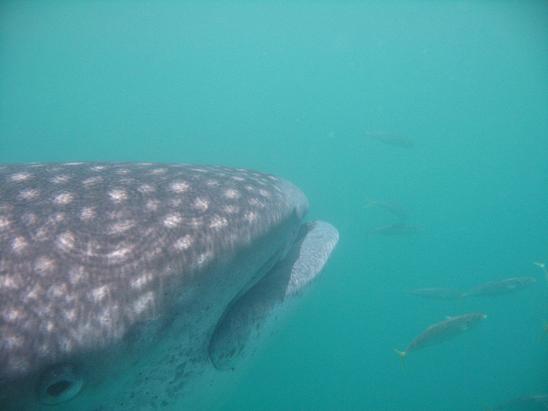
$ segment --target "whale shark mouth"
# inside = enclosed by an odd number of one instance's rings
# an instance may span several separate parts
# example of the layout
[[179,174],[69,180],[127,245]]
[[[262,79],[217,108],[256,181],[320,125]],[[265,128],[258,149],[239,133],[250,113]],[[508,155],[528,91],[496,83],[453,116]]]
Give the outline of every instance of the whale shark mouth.
[[232,370],[239,359],[249,356],[253,351],[268,325],[272,322],[278,312],[282,311],[316,279],[327,261],[338,241],[338,232],[332,225],[321,221],[315,221],[302,225],[291,247],[280,260],[278,254],[268,260],[260,271],[264,273],[256,283],[239,294],[227,308],[221,317],[209,341],[208,352],[211,363],[217,370]]

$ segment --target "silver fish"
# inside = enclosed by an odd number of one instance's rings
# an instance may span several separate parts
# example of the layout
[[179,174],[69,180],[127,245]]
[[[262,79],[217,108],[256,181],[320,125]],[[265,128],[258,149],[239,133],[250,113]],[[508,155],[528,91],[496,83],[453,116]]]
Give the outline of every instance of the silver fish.
[[388,236],[398,236],[413,235],[418,233],[421,229],[419,226],[402,222],[393,223],[371,229],[369,232],[373,234]]
[[416,146],[415,145],[414,141],[407,137],[403,136],[399,134],[386,132],[366,132],[365,136],[371,139],[376,140],[385,144],[402,148],[410,149]]
[[[315,280],[338,241],[338,231],[326,222],[304,222],[308,207],[306,196],[292,184],[277,177],[243,169],[172,164],[130,163],[66,163],[54,164],[0,165],[0,410],[85,410],[144,410],[185,406],[194,410],[204,394],[201,389],[219,377],[224,366],[240,357],[231,348],[254,344],[258,336],[247,331],[259,323],[264,323]],[[229,325],[238,321],[240,328]]]
[[510,400],[495,407],[492,411],[548,411],[548,394],[540,394],[534,395],[526,396]]
[[535,277],[513,277],[506,279],[488,282],[477,286],[463,293],[463,297],[474,296],[493,296],[510,293],[524,288],[536,282]]
[[541,262],[535,262],[532,264],[534,264],[540,268],[542,270],[545,277],[546,282],[548,283],[548,271],[546,267],[545,263]]
[[410,353],[429,346],[442,342],[466,331],[483,320],[487,318],[487,315],[480,313],[469,313],[463,315],[448,317],[443,321],[434,324],[430,326],[410,343],[404,351],[394,350],[403,360]]
[[401,220],[405,220],[407,217],[407,213],[402,207],[397,204],[389,202],[377,200],[368,200],[365,205],[366,208],[376,208],[387,211],[393,215]]

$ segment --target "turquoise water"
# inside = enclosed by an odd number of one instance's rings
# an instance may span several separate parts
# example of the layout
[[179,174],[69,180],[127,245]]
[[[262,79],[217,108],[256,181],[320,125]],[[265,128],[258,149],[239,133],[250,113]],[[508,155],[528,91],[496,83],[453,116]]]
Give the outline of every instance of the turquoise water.
[[[237,382],[214,406],[221,410],[479,410],[521,395],[548,392],[548,337],[543,337],[543,324],[548,318],[548,285],[533,261],[548,261],[548,5],[543,1],[499,2],[321,2],[3,1],[0,5],[0,162],[90,160],[206,163],[253,168],[289,178],[303,189],[311,203],[310,216],[331,222],[340,230],[340,244],[322,277],[247,366]],[[406,295],[408,289],[433,286],[467,288],[486,281],[521,275],[537,276],[537,284],[511,295],[452,301],[430,301]],[[488,319],[465,335],[410,355],[403,369],[393,349],[404,349],[424,328],[449,316],[472,311],[486,312]],[[416,234],[387,236],[370,234],[372,229],[395,221],[387,211],[366,206],[371,199],[393,202],[407,210],[409,223],[420,227]],[[389,133],[411,139],[416,146],[406,149],[368,137],[367,133]]]

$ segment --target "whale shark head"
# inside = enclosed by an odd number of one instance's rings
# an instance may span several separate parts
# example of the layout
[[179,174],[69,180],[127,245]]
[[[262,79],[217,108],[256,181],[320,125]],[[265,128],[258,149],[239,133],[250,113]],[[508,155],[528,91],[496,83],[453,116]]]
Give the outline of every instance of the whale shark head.
[[197,395],[199,384],[233,363],[256,336],[251,331],[311,281],[322,268],[338,240],[338,232],[327,223],[304,223],[308,202],[304,194],[292,184],[277,177],[243,169],[172,164],[150,164],[65,163],[0,165],[0,410],[135,410],[174,406],[179,400]]

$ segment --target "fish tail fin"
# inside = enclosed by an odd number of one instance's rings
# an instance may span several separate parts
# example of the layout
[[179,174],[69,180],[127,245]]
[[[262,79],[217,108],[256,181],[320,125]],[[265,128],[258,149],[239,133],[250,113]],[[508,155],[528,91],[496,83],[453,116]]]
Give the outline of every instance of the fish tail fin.
[[540,334],[537,336],[538,341],[545,341],[548,336],[548,322],[545,321],[543,325],[543,327]]
[[394,348],[394,352],[400,357],[401,363],[402,368],[404,368],[405,364],[405,360],[407,356],[407,351],[402,351],[395,349]]
[[548,271],[544,262],[533,262],[533,264],[537,266],[543,271],[545,275],[548,275]]
[[533,264],[539,267],[543,272],[546,278],[546,281],[548,281],[548,271],[544,262],[533,262]]

